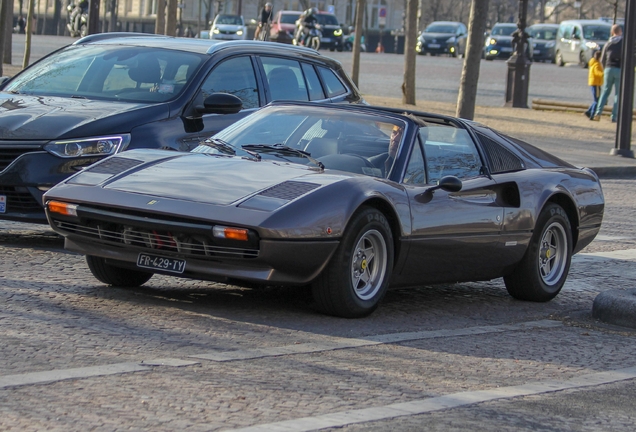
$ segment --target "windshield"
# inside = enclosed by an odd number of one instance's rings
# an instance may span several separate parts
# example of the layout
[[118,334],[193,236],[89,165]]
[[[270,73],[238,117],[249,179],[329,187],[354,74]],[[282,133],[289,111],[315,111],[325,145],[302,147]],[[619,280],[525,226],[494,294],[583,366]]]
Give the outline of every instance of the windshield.
[[[322,163],[328,168],[382,177],[391,135],[395,127],[403,130],[405,122],[393,118],[347,111],[301,106],[274,106],[259,111],[232,125],[215,135],[214,139],[219,140],[235,149],[259,153],[263,159],[269,159],[313,165],[300,151]],[[213,149],[208,145],[201,145],[191,151],[199,153],[228,154],[221,149]],[[382,157],[382,165],[377,167],[373,163],[374,157]],[[393,140],[399,145],[404,134]]]
[[583,27],[584,39],[593,40],[597,40],[602,41],[610,39],[610,34],[611,26],[605,25],[585,25]]
[[216,19],[216,24],[235,25],[243,25],[243,20],[241,16],[231,15],[219,15]]
[[549,28],[543,28],[537,27],[539,28],[528,28],[527,31],[530,36],[535,39],[544,40],[555,40],[556,38],[557,29]]
[[44,59],[26,70],[6,86],[3,91],[42,96],[76,97],[90,99],[150,103],[163,102],[177,97],[187,85],[205,57],[199,54],[154,48],[128,46],[81,45],[69,47]]
[[338,26],[339,24],[337,19],[334,15],[326,14],[316,14],[317,22],[322,25],[333,25]]
[[457,30],[457,26],[455,25],[450,25],[432,24],[426,28],[425,32],[430,33],[443,33],[454,34]]
[[292,14],[284,13],[286,14],[281,14],[280,21],[282,23],[289,24],[293,24],[299,19],[300,15],[300,13],[296,14]]
[[515,26],[495,26],[492,30],[491,35],[494,36],[509,36],[518,28]]

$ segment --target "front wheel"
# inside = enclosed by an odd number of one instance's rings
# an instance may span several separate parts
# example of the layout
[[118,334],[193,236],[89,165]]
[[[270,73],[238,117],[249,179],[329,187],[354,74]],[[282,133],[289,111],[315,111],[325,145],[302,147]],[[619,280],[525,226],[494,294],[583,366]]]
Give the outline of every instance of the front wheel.
[[310,47],[317,51],[319,50],[321,41],[319,37],[312,37],[310,41]]
[[559,67],[563,67],[565,64],[565,63],[563,59],[562,54],[561,52],[557,52],[556,56],[555,57],[555,62]]
[[564,210],[558,205],[550,203],[542,211],[539,216],[527,251],[520,263],[513,273],[504,277],[506,288],[511,296],[518,299],[541,302],[549,301],[559,293],[568,275],[572,253],[572,235],[570,222]]
[[92,256],[86,256],[86,261],[91,272],[96,279],[105,284],[118,287],[139,287],[149,280],[153,275],[152,273],[148,273],[109,265],[104,258]]
[[312,286],[312,293],[317,307],[322,313],[347,318],[355,318],[369,315],[377,308],[388,287],[392,271],[394,256],[393,237],[387,218],[379,211],[372,208],[364,208],[353,217],[346,230],[338,248],[328,265]]

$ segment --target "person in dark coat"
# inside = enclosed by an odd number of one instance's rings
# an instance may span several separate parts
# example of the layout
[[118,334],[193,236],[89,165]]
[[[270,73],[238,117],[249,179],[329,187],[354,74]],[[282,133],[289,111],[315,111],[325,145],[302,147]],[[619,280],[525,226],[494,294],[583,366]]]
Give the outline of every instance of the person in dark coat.
[[604,70],[604,76],[601,94],[594,115],[589,119],[594,120],[599,120],[613,87],[615,95],[611,118],[611,122],[616,122],[617,116],[617,110],[620,87],[620,81],[622,58],[623,45],[622,28],[616,24],[611,27],[611,36],[609,40],[602,50],[601,60]]

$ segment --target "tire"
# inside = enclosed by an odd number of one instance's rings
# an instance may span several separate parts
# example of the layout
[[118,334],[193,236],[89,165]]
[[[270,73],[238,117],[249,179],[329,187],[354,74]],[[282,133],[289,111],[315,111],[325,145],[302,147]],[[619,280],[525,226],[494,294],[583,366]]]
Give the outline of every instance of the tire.
[[88,32],[87,31],[87,26],[86,24],[82,24],[80,29],[80,33],[79,35],[80,37],[84,37],[87,36]]
[[559,52],[561,51],[557,52],[555,58],[555,62],[559,67],[563,67],[565,65],[565,61],[564,63],[563,58],[561,52]]
[[585,54],[582,52],[580,52],[579,59],[579,63],[580,67],[586,69],[588,66],[588,64],[585,59]]
[[346,229],[339,246],[328,265],[312,286],[312,292],[316,308],[324,313],[345,318],[357,318],[369,315],[376,309],[386,292],[390,281],[394,257],[393,236],[387,219],[381,212],[373,208],[364,207],[353,216]]
[[92,256],[86,256],[86,261],[93,276],[101,282],[108,285],[118,287],[139,287],[149,280],[153,275],[152,273],[148,273],[114,266],[107,264],[104,258]]
[[312,48],[317,51],[319,50],[320,46],[320,38],[318,37],[312,37],[310,41],[310,48]]
[[540,214],[527,250],[517,268],[509,275],[504,277],[504,281],[509,294],[516,299],[540,302],[545,302],[551,300],[560,292],[569,272],[572,254],[572,234],[570,222],[564,210],[556,204],[548,203]]

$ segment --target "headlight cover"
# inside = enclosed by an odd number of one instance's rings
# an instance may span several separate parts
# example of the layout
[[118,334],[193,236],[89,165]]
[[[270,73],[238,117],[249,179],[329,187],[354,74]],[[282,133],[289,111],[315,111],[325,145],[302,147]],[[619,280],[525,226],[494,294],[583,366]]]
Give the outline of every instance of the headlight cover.
[[555,41],[549,41],[551,42],[547,42],[545,46],[547,48],[551,48],[555,46]]
[[101,137],[53,141],[44,146],[44,149],[53,155],[65,158],[92,157],[99,156],[108,156],[122,151],[126,149],[131,139],[129,134],[116,135]]
[[492,45],[496,45],[497,44],[497,40],[493,38],[487,38],[486,42],[486,46]]
[[451,44],[456,42],[456,37],[449,37],[451,38],[447,39],[447,43],[451,43]]
[[598,48],[598,44],[594,42],[586,42],[585,45],[590,49],[594,49]]
[[333,36],[339,37],[337,36],[342,36],[342,29],[338,29],[336,30],[335,30],[333,34],[335,35]]

